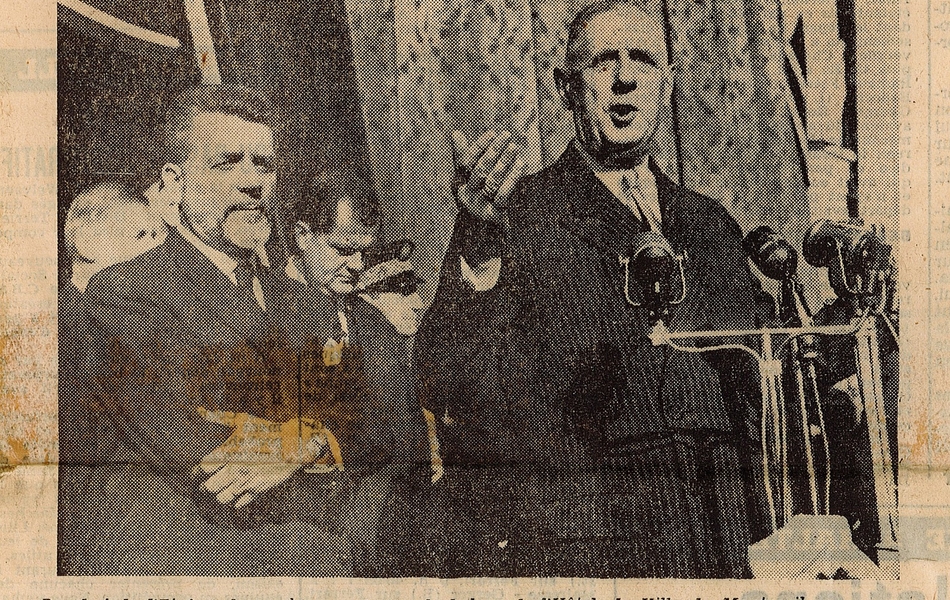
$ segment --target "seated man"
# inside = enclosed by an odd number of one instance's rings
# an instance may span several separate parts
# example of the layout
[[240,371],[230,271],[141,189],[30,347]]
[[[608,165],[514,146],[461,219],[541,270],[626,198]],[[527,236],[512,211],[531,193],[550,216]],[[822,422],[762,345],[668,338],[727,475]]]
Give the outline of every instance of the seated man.
[[[72,525],[76,517],[73,513],[94,456],[90,451],[95,445],[95,430],[78,392],[81,388],[82,357],[87,345],[87,319],[81,305],[81,296],[92,276],[111,265],[131,259],[162,243],[167,235],[167,227],[150,209],[144,197],[123,183],[108,181],[91,186],[78,194],[68,209],[64,225],[64,239],[66,252],[71,263],[71,278],[60,281],[58,314],[59,322],[59,387],[60,469],[59,520],[60,530],[64,536],[75,529]],[[64,554],[60,558],[65,562],[69,557]],[[62,545],[64,549],[72,545],[67,542]]]
[[91,323],[90,345],[84,366],[90,410],[96,417],[96,462],[85,484],[82,504],[68,540],[70,560],[59,565],[61,574],[124,575],[290,576],[349,575],[351,571],[343,537],[331,527],[336,494],[333,443],[316,414],[302,412],[298,387],[302,341],[297,287],[274,271],[263,248],[270,235],[275,186],[274,111],[266,97],[245,87],[218,85],[185,89],[170,102],[162,132],[163,152],[162,183],[181,218],[164,243],[130,261],[107,268],[91,279],[83,300]]
[[623,263],[635,235],[664,235],[676,253],[685,256],[686,301],[672,308],[666,323],[673,330],[745,329],[756,327],[755,299],[758,287],[746,264],[740,228],[720,203],[670,182],[651,159],[662,106],[670,101],[672,83],[662,19],[629,2],[605,0],[582,9],[569,26],[565,66],[555,70],[555,83],[565,107],[573,113],[576,137],[555,164],[518,181],[524,164],[510,135],[487,133],[470,146],[461,134],[454,135],[460,164],[456,179],[459,214],[434,304],[422,323],[416,345],[422,400],[439,422],[449,511],[445,529],[446,576],[678,577],[741,577],[748,574],[749,517],[757,506],[748,476],[756,464],[759,387],[753,364],[737,353],[692,354],[651,345],[649,311],[626,301]]
[[[381,221],[374,189],[366,179],[350,174],[332,172],[319,175],[289,212],[289,242],[295,254],[289,258],[287,274],[306,283],[309,290],[300,303],[309,314],[307,330],[314,363],[323,363],[325,370],[313,372],[324,378],[338,372],[348,374],[331,385],[316,379],[304,382],[304,402],[311,402],[340,441],[343,462],[355,489],[347,511],[346,526],[357,576],[389,576],[414,573],[420,568],[409,550],[417,536],[407,528],[415,520],[405,513],[411,509],[409,499],[423,480],[428,457],[426,427],[414,387],[409,356],[409,336],[415,332],[416,317],[405,297],[397,305],[395,295],[383,287],[396,279],[381,276],[387,265],[376,264],[368,276],[365,271],[367,259],[381,254],[376,244]],[[408,281],[415,277],[404,268],[408,261],[395,261],[392,276]]]

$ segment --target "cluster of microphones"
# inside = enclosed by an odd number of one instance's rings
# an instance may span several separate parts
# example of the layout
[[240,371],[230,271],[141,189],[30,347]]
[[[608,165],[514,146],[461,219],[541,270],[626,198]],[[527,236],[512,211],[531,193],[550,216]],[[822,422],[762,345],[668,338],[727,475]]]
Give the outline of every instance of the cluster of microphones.
[[[883,228],[866,224],[858,218],[845,221],[819,220],[805,234],[802,253],[806,262],[816,268],[827,268],[829,281],[838,298],[853,304],[855,311],[886,297],[891,312],[896,311],[897,301],[896,271],[890,245],[885,242]],[[670,308],[682,302],[688,293],[683,270],[683,257],[675,252],[666,238],[658,232],[650,231],[636,234],[631,240],[629,254],[620,259],[625,268],[627,300],[631,305],[646,307],[653,323],[669,318]],[[743,249],[763,275],[783,283],[779,299],[779,321],[785,326],[801,326],[808,323],[809,316],[798,277],[798,251],[769,226],[761,226],[748,234],[743,241]]]
[[[648,311],[652,343],[687,352],[708,352],[743,348],[757,358],[763,391],[763,475],[774,531],[803,510],[815,515],[828,515],[831,505],[831,463],[816,366],[819,357],[818,336],[840,339],[853,348],[853,365],[847,366],[857,382],[858,396],[866,415],[868,449],[874,465],[873,479],[880,535],[877,550],[896,552],[897,521],[895,475],[888,424],[895,418],[887,413],[882,384],[882,346],[878,339],[878,327],[886,325],[896,349],[899,345],[896,317],[899,309],[896,261],[881,227],[854,218],[846,221],[819,220],[805,234],[801,252],[808,265],[828,271],[828,282],[838,298],[815,316],[807,307],[798,273],[799,255],[796,249],[767,225],[749,232],[742,243],[746,255],[764,276],[781,284],[770,326],[754,330],[670,331],[666,326],[672,307],[684,301],[688,294],[682,258],[662,235],[654,231],[637,234],[631,241],[630,253],[619,260],[625,269],[625,292],[628,303]],[[800,437],[807,483],[806,493],[792,494],[789,435],[796,431]],[[762,348],[754,349],[745,345],[750,336],[760,338]],[[680,345],[688,340],[706,340],[701,346]],[[784,398],[790,393],[797,402]]]

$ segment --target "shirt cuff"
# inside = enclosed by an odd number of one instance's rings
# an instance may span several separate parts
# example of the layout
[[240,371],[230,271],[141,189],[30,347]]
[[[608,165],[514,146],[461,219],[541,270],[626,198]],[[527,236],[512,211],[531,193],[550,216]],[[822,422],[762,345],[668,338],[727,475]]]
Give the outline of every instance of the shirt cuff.
[[464,257],[460,257],[460,272],[462,279],[472,286],[476,292],[483,292],[491,290],[497,285],[500,275],[502,263],[501,257],[499,256],[484,261],[473,268],[466,261]]

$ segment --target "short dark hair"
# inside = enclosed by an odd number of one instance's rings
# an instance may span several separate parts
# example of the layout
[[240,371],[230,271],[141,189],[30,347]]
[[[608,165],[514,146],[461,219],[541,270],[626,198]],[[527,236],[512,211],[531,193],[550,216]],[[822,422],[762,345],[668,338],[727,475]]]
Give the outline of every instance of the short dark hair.
[[[349,202],[355,217],[361,224],[368,228],[378,227],[381,222],[381,212],[378,198],[371,180],[368,176],[358,172],[337,170],[319,172],[302,191],[298,199],[291,205],[287,207],[286,221],[289,241],[293,242],[293,227],[298,221],[307,224],[315,234],[328,234],[336,224],[339,204],[345,200]],[[292,242],[290,248],[296,248]]]
[[170,103],[166,112],[163,125],[162,138],[165,162],[179,163],[185,160],[191,149],[189,134],[194,116],[201,113],[219,113],[233,115],[250,122],[264,124],[276,131],[278,121],[275,108],[267,96],[259,91],[239,85],[204,85],[188,88],[179,93]]
[[569,74],[573,74],[580,59],[578,43],[582,32],[586,30],[589,24],[596,16],[621,6],[628,6],[639,9],[648,14],[653,14],[645,2],[634,0],[599,0],[586,6],[579,11],[568,26],[567,33],[566,54],[564,64],[564,71]]

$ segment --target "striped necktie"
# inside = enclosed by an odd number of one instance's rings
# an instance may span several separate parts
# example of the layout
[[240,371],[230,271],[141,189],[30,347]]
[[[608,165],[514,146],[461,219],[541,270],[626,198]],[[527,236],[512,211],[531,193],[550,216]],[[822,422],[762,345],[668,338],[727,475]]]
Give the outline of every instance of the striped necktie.
[[627,200],[626,204],[641,220],[651,231],[661,232],[660,221],[659,216],[649,207],[645,201],[643,190],[641,186],[637,170],[625,171],[621,177],[620,184],[621,189]]

